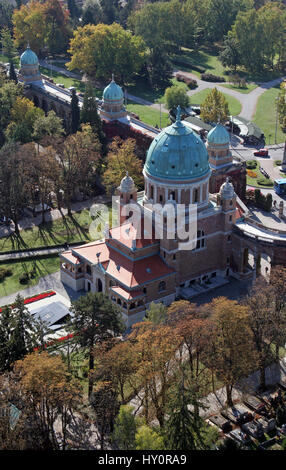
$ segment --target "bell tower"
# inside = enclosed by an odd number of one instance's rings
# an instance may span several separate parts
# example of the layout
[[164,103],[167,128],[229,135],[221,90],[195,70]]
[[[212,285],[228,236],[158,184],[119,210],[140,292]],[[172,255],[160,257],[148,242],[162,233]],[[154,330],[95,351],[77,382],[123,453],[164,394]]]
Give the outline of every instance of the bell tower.
[[119,197],[118,202],[118,222],[121,226],[121,224],[128,219],[128,214],[126,216],[123,212],[123,207],[132,203],[137,204],[137,189],[132,178],[129,175],[127,170],[126,175],[121,181],[120,185],[117,189],[116,193]]

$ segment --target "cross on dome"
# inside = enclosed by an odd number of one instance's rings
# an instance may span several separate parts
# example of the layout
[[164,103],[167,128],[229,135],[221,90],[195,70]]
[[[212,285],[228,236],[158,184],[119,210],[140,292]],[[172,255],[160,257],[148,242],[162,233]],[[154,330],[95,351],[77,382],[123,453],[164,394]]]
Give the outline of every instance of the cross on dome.
[[181,108],[179,104],[177,107],[176,122],[180,122],[181,120]]

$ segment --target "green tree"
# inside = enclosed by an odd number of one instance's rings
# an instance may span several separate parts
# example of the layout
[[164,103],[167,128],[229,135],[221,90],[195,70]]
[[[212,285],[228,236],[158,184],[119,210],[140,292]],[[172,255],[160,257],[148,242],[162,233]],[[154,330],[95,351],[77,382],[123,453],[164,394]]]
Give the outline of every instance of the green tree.
[[112,73],[119,77],[122,83],[130,79],[134,73],[139,71],[144,63],[146,52],[146,46],[141,37],[132,35],[130,31],[125,30],[118,24],[115,23],[111,25],[99,24],[97,26],[89,24],[74,31],[74,35],[70,43],[70,48],[71,60],[67,66],[70,70],[77,68],[82,70],[89,75],[101,79],[106,79],[110,77]]
[[167,109],[171,110],[173,108],[177,109],[178,104],[182,109],[187,108],[190,104],[190,100],[188,95],[187,94],[187,87],[185,87],[174,85],[176,86],[168,87],[165,91],[164,98],[165,104]]
[[84,25],[91,24],[96,25],[100,23],[106,23],[102,6],[99,0],[85,0],[84,4],[83,5],[82,20],[82,24]]
[[166,320],[167,316],[167,310],[166,306],[162,303],[158,302],[160,303],[151,302],[149,307],[146,311],[146,315],[145,319],[151,322],[155,325],[159,325],[157,324],[162,323]]
[[223,94],[217,88],[213,88],[208,94],[205,99],[201,105],[201,117],[204,121],[213,123],[224,122],[228,119],[229,115],[229,111],[228,104]]
[[46,137],[50,137],[54,139],[60,138],[64,132],[62,125],[62,119],[57,116],[52,109],[47,115],[48,116],[43,115],[39,116],[35,121],[33,127],[33,132],[32,136],[35,141],[39,143]]
[[[202,420],[197,412],[196,412],[199,408],[197,393],[192,390],[192,387],[186,387],[185,376],[184,378],[185,373],[181,369],[181,376],[178,385],[175,386],[170,400],[168,404],[169,408],[169,417],[165,425],[166,445],[168,449],[177,450],[194,450],[205,449],[203,420]],[[194,411],[189,410],[191,406]]]
[[10,63],[15,56],[16,56],[17,52],[15,46],[14,41],[11,35],[11,33],[8,27],[4,27],[2,28],[0,38],[1,38],[2,48],[3,52],[8,56]]
[[151,86],[155,89],[162,89],[169,85],[170,85],[170,81],[172,77],[172,66],[170,61],[167,55],[164,50],[159,45],[153,49],[149,55],[147,62],[147,67],[148,75]]
[[133,450],[135,445],[135,438],[136,430],[138,425],[138,421],[134,414],[134,407],[127,405],[121,405],[118,416],[115,421],[114,429],[113,434],[113,440],[117,447],[121,450]]
[[123,329],[122,319],[118,309],[110,299],[104,294],[99,292],[95,293],[90,292],[72,303],[71,310],[73,312],[72,325],[73,330],[80,345],[87,349],[89,358],[89,369],[90,373],[88,390],[89,398],[91,397],[93,382],[91,374],[94,368],[94,347],[99,343],[107,340],[119,334]]
[[141,425],[138,429],[135,436],[135,450],[165,450],[164,441],[163,437],[157,432],[150,427],[146,425]]
[[229,33],[225,38],[223,44],[223,48],[219,55],[219,58],[225,68],[226,67],[233,68],[235,71],[238,65],[240,65],[240,56],[239,51],[238,44],[235,38]]
[[9,71],[9,79],[14,81],[17,85],[18,82],[18,79],[16,74],[13,61],[10,62]]

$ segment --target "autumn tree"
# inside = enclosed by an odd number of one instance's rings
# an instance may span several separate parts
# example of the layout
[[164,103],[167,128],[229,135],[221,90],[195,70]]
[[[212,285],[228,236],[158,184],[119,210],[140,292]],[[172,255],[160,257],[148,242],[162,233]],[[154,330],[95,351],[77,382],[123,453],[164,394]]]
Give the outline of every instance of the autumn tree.
[[137,364],[137,359],[133,349],[133,345],[131,341],[122,341],[120,340],[111,345],[109,340],[106,344],[101,342],[98,347],[95,348],[94,353],[96,364],[95,372],[93,376],[94,381],[108,381],[112,384],[114,389],[117,390],[118,400],[122,405],[126,404],[130,398],[130,390],[136,389],[136,384],[134,380],[134,376],[136,372]]
[[120,80],[122,84],[131,77],[133,73],[138,72],[144,62],[146,47],[141,37],[132,35],[130,31],[124,30],[119,24],[113,23],[112,25],[100,24],[96,26],[89,24],[76,30],[72,39],[71,39],[69,52],[71,55],[71,60],[67,65],[70,71],[77,68],[94,77],[106,80],[114,73]]
[[12,220],[14,224],[14,228],[16,236],[19,236],[19,219],[24,208],[29,201],[28,198],[28,180],[26,176],[27,166],[25,160],[25,149],[18,144],[14,143],[10,143],[4,145],[0,150],[0,202],[2,211],[6,218]]
[[277,265],[271,268],[270,278],[269,282],[270,286],[270,291],[269,295],[273,303],[273,307],[272,322],[274,333],[274,341],[276,349],[276,361],[279,362],[279,348],[284,347],[286,340],[286,267]]
[[180,339],[170,326],[162,325],[155,326],[147,321],[140,324],[134,324],[130,338],[134,343],[134,353],[138,359],[136,377],[142,388],[137,395],[139,399],[141,397],[144,414],[147,424],[150,420],[150,417],[154,414],[162,429],[164,426],[168,399],[167,394],[170,385],[175,378],[173,373],[175,365],[174,358],[175,353],[180,343]]
[[37,119],[44,116],[44,111],[41,109],[35,106],[33,102],[25,97],[23,98],[18,97],[14,103],[11,110],[11,121],[8,126],[5,133],[7,140],[11,140],[20,142],[24,143],[31,142],[32,138],[34,125]]
[[208,94],[204,100],[201,105],[201,117],[204,121],[209,122],[215,123],[215,124],[219,122],[223,123],[228,119],[229,115],[229,111],[228,104],[223,94],[217,88],[213,88]]
[[[121,316],[117,307],[106,295],[100,292],[94,293],[90,292],[72,303],[71,309],[73,316],[71,326],[81,347],[85,348],[87,352],[89,360],[89,373],[90,371],[88,393],[90,399],[93,387],[93,379],[92,374],[94,367],[94,350],[96,345],[105,341],[117,335],[123,330],[123,326]],[[99,389],[99,398],[100,394],[101,389]]]
[[71,417],[71,413],[76,409],[80,402],[81,387],[78,381],[72,378],[67,369],[60,356],[50,356],[46,351],[40,354],[36,353],[29,354],[22,360],[16,362],[14,370],[20,389],[20,399],[26,418],[30,423],[33,433],[38,435],[38,440],[41,444],[42,450],[65,450],[67,446],[68,430],[68,425]]
[[62,186],[57,189],[63,191],[64,202],[68,210],[68,214],[71,215],[71,204],[77,191],[81,191],[85,194],[88,193],[91,183],[98,170],[98,166],[101,158],[101,144],[89,125],[84,125],[81,131],[71,135],[59,142],[54,144],[50,151],[54,153],[59,164],[61,175],[59,183]]
[[213,313],[211,319],[214,325],[214,329],[205,360],[206,360],[209,367],[213,369],[226,388],[227,402],[228,406],[233,406],[232,397],[232,391],[236,382],[245,377],[254,370],[256,362],[253,335],[250,327],[248,307],[239,304],[235,301],[222,297],[212,300]]
[[106,169],[103,174],[103,182],[108,193],[112,194],[119,185],[122,179],[126,174],[127,170],[130,177],[132,177],[137,188],[140,188],[143,182],[142,169],[142,162],[136,155],[135,151],[136,145],[136,140],[129,138],[123,141],[119,138],[115,138],[110,145],[106,159]]
[[68,45],[68,41],[71,33],[70,33],[68,21],[68,12],[64,11],[59,0],[48,0],[44,2],[34,0],[24,5],[18,10],[14,10],[13,18],[15,42],[16,46],[22,49],[26,48],[28,42],[32,50],[41,56],[48,51],[52,54],[65,52]]

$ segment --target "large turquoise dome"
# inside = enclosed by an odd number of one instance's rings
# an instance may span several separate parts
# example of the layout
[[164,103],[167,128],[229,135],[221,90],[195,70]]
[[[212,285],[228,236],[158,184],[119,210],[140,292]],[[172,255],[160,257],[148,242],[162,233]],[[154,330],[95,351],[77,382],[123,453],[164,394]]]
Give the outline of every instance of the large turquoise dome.
[[104,89],[103,94],[103,100],[106,101],[118,101],[123,100],[123,92],[120,86],[116,84],[113,77],[112,76],[112,80],[108,86]]
[[208,153],[205,146],[200,137],[182,123],[180,117],[180,110],[178,106],[177,118],[175,123],[165,129],[159,134],[155,138],[149,148],[144,168],[145,172],[151,176],[171,180],[185,180],[196,179],[208,174],[210,170]]
[[207,136],[207,140],[209,143],[218,144],[229,144],[230,140],[228,131],[227,131],[223,125],[219,123],[214,128],[210,130]]
[[28,44],[27,48],[22,54],[20,58],[20,62],[21,66],[26,65],[37,65],[38,63],[38,57],[30,48]]

